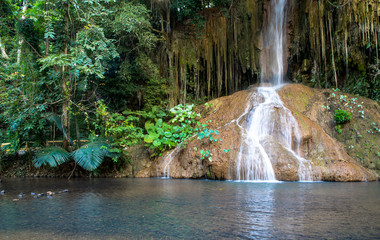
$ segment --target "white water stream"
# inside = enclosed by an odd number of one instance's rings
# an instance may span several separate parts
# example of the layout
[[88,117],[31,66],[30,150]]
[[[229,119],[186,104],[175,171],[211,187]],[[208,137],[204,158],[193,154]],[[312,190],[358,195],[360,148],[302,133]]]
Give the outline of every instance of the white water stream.
[[[176,146],[164,159],[163,163],[163,177],[166,178],[170,178],[171,176],[171,169],[170,167],[172,162],[174,158],[175,157],[176,157],[179,152],[181,148],[180,146]],[[160,176],[161,174],[157,172],[157,176]]]
[[272,0],[267,27],[264,31],[264,40],[265,44],[261,64],[262,73],[261,78],[261,83],[269,82],[272,87],[259,87],[256,93],[252,95],[251,106],[254,106],[248,114],[245,127],[243,128],[242,141],[236,165],[235,175],[238,180],[257,180],[272,181],[276,180],[272,164],[271,157],[279,157],[273,149],[264,148],[266,140],[275,141],[281,145],[281,149],[276,151],[288,151],[289,155],[297,159],[299,167],[298,174],[300,181],[312,181],[311,166],[311,162],[299,156],[300,139],[301,139],[297,122],[289,110],[285,107],[276,91],[283,84],[284,60],[284,49],[286,49],[286,29],[285,25],[286,21],[286,0]]

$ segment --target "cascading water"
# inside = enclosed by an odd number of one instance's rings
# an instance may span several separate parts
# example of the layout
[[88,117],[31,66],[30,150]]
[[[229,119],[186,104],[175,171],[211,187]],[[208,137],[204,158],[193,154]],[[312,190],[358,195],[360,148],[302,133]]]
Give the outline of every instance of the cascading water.
[[299,164],[298,175],[300,181],[311,181],[312,179],[310,162],[299,156],[300,136],[296,119],[292,115],[290,111],[285,107],[276,91],[283,83],[284,61],[284,49],[286,49],[286,41],[284,37],[286,34],[285,21],[286,23],[286,0],[272,0],[267,27],[264,31],[264,40],[265,44],[260,66],[262,70],[261,83],[269,82],[272,87],[259,87],[256,93],[252,95],[252,105],[256,106],[248,113],[246,125],[243,129],[242,141],[236,165],[236,171],[235,175],[238,180],[260,180],[271,181],[276,180],[270,157],[274,155],[265,148],[263,141],[269,138],[275,139],[282,147],[297,159]]
[[264,31],[263,38],[264,48],[260,63],[261,71],[261,82],[269,82],[275,86],[283,84],[284,62],[284,51],[286,48],[286,39],[283,37],[286,36],[286,29],[285,25],[286,19],[286,4],[287,0],[271,0],[271,4],[268,15],[269,18],[266,19],[267,23],[266,22],[267,27]]
[[[177,146],[176,148],[169,153],[163,162],[163,177],[166,178],[170,178],[171,176],[171,164],[173,160],[173,159],[179,152],[181,148],[182,147]],[[162,174],[158,173],[157,172],[157,176],[159,176]]]

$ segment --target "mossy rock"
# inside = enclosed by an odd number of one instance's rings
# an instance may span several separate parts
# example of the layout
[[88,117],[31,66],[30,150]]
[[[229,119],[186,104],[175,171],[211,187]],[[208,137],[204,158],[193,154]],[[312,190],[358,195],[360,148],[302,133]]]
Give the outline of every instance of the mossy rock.
[[376,169],[379,170],[380,170],[380,160],[377,160],[376,163]]

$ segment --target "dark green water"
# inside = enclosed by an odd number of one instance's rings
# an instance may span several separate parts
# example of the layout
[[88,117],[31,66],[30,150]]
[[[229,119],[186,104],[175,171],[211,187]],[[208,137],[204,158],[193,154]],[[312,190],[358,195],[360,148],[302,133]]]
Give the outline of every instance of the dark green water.
[[[155,179],[82,179],[69,181],[58,179],[3,179],[0,189],[6,191],[5,195],[0,195],[0,239],[380,239],[380,183],[256,183]],[[50,198],[45,197],[33,198],[29,192],[42,193],[50,190],[56,192],[68,188],[68,193],[57,194]],[[13,202],[21,192],[27,194],[17,202]]]

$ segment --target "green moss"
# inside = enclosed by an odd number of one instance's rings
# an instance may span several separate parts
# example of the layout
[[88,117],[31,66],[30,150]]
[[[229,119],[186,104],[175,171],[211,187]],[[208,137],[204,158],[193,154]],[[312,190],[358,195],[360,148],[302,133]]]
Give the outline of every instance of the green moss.
[[380,160],[376,160],[376,170],[380,170]]
[[210,169],[208,169],[206,174],[208,179],[211,179],[211,174]]

